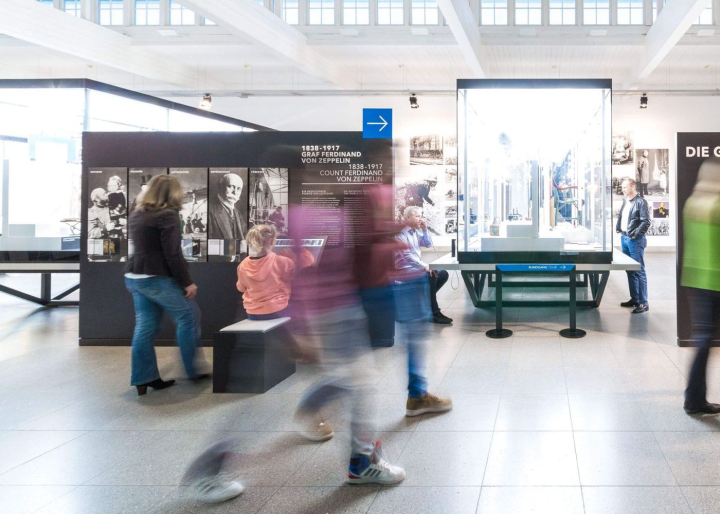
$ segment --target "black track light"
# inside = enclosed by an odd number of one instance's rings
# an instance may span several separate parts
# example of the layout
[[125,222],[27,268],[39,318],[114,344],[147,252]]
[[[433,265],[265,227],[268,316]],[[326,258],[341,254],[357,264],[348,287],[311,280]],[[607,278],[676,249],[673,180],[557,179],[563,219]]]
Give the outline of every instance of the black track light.
[[643,93],[643,94],[640,99],[640,108],[643,109],[647,109],[648,105],[648,98],[646,93]]
[[415,94],[414,93],[410,95],[409,99],[411,108],[414,109],[420,108],[419,107],[418,100]]

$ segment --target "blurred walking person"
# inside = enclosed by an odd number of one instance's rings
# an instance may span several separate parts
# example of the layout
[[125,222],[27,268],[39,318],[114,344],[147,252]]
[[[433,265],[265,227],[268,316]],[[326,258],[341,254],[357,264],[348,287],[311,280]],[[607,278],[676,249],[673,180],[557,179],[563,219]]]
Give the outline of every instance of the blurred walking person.
[[181,250],[181,233],[178,213],[182,206],[182,188],[176,178],[168,175],[161,175],[153,178],[140,198],[136,210],[130,215],[129,226],[136,250],[129,258],[125,276],[126,288],[132,293],[136,320],[132,343],[132,367],[131,384],[137,388],[138,395],[145,395],[149,386],[154,389],[164,389],[173,385],[175,380],[164,380],[160,377],[154,343],[164,310],[171,315],[177,327],[177,338],[186,372],[191,380],[200,380],[210,375],[198,373],[196,363],[196,351],[200,338],[199,309],[195,301],[198,289],[191,277]]
[[[322,411],[327,404],[336,399],[349,401],[351,413],[351,451],[347,481],[352,484],[370,483],[391,484],[400,482],[406,477],[403,469],[392,465],[385,459],[380,441],[374,441],[373,405],[368,395],[374,376],[374,363],[372,357],[366,315],[362,307],[357,277],[354,272],[355,250],[341,247],[326,248],[317,266],[298,277],[295,289],[305,307],[308,324],[313,334],[320,342],[322,349],[322,366],[326,377],[306,391],[297,408],[296,419],[305,426],[304,436],[313,441],[324,441],[333,437],[334,431],[322,418]],[[298,241],[313,234],[301,226],[311,218],[307,215],[292,216],[293,223],[294,239]]]
[[720,159],[712,158],[703,162],[700,168],[697,182],[690,197],[684,206],[684,240],[681,285],[689,289],[692,335],[692,340],[698,348],[691,369],[685,394],[684,408],[686,413],[714,416],[720,414],[720,404],[707,402],[706,372],[713,336],[718,326],[718,314],[720,310]]

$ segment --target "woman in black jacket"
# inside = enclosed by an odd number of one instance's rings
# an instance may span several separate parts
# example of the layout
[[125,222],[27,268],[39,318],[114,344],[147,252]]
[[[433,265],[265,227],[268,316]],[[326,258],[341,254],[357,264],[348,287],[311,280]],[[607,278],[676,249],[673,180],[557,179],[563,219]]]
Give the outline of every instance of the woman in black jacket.
[[167,311],[173,318],[177,326],[177,338],[186,372],[191,379],[196,380],[208,377],[208,374],[198,374],[195,365],[196,348],[200,338],[199,309],[194,299],[197,293],[197,286],[193,283],[181,250],[181,232],[178,212],[182,205],[182,188],[176,178],[168,175],[159,175],[150,180],[147,189],[138,200],[137,208],[131,214],[128,225],[134,245],[134,253],[130,256],[125,276],[126,287],[133,294],[136,322],[132,344],[132,365],[131,384],[137,387],[138,395],[144,395],[149,387],[156,389],[164,389],[174,384],[174,380],[163,381],[160,377],[154,346],[155,335],[159,328],[163,311]]

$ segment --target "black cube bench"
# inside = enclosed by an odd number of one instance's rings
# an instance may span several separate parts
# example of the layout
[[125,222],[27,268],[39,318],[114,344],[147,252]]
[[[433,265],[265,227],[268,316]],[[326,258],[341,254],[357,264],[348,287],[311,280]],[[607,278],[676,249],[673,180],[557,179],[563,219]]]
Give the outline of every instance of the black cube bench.
[[213,365],[213,393],[264,393],[293,374],[296,370],[296,366],[290,355],[290,334],[285,326],[291,318],[285,317],[272,320],[259,321],[245,320],[226,327],[214,334],[213,343],[214,350]]

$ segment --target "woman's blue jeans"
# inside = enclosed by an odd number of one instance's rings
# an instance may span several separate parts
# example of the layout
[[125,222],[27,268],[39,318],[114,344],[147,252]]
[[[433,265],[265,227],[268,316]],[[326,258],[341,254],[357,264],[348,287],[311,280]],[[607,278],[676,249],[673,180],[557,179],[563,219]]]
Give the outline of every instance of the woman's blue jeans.
[[169,277],[156,276],[142,279],[125,279],[126,288],[133,294],[136,321],[132,344],[132,362],[131,385],[141,385],[160,378],[154,344],[155,337],[160,328],[163,311],[167,311],[172,316],[177,328],[177,338],[183,361],[188,377],[197,377],[195,362],[196,349],[200,339],[200,312],[195,300],[185,298],[184,292],[176,281]]

